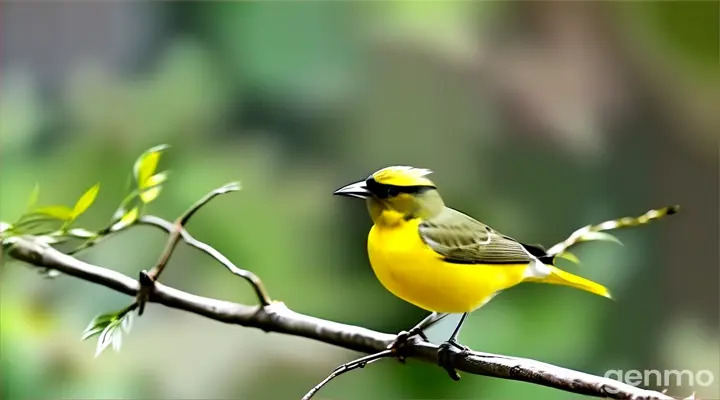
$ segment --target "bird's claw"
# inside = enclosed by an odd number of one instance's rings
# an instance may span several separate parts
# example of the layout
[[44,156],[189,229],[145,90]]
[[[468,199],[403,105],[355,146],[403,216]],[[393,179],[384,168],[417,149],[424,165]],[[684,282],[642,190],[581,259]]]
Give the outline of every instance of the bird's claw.
[[454,367],[454,360],[456,355],[464,353],[468,351],[467,347],[463,346],[455,341],[448,341],[440,344],[438,351],[438,365],[445,369],[452,380],[459,381],[460,377]]
[[406,358],[402,351],[402,350],[407,344],[409,340],[416,336],[422,337],[421,338],[426,341],[430,341],[421,328],[413,328],[409,331],[402,331],[398,333],[394,341],[389,345],[388,345],[387,349],[391,350],[396,359],[404,363]]

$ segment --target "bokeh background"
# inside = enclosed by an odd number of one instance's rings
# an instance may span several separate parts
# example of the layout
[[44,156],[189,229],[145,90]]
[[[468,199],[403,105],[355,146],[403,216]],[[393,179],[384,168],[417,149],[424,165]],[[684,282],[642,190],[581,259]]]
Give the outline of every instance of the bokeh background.
[[[172,176],[149,212],[172,220],[210,189],[238,179],[245,189],[214,201],[195,216],[187,229],[263,279],[272,296],[299,312],[388,332],[409,328],[425,314],[391,295],[376,281],[365,257],[365,237],[371,225],[362,202],[331,196],[332,190],[387,165],[406,164],[431,168],[447,203],[518,239],[552,246],[580,226],[676,203],[683,207],[679,216],[617,234],[625,247],[600,242],[575,249],[583,264],[563,267],[608,285],[616,295],[615,303],[568,288],[527,284],[508,291],[469,318],[460,340],[475,349],[533,358],[600,375],[611,369],[712,371],[716,380],[708,387],[670,384],[668,393],[687,396],[693,389],[706,399],[719,399],[718,288],[718,147],[720,88],[717,2],[319,2],[285,2],[3,2],[0,11],[0,160],[1,164],[0,219],[13,220],[22,213],[35,181],[41,186],[40,204],[72,203],[88,186],[101,181],[100,198],[78,225],[92,229],[102,228],[125,193],[130,166],[142,151],[161,142],[172,146],[160,163]],[[80,342],[80,334],[93,315],[125,307],[130,298],[73,278],[43,279],[36,270],[13,262],[1,267],[2,398],[206,398],[297,399],[337,365],[357,357],[356,353],[308,340],[227,325],[153,304],[137,322],[118,353],[108,351],[93,359],[95,341]],[[384,361],[334,380],[318,397],[343,399],[390,398],[574,399],[579,396],[524,383],[468,375],[458,384],[433,365]],[[249,287],[203,254],[180,245],[161,281],[195,294],[248,303],[255,301]],[[132,275],[156,262],[166,237],[152,229],[139,226],[81,255],[82,259]]]

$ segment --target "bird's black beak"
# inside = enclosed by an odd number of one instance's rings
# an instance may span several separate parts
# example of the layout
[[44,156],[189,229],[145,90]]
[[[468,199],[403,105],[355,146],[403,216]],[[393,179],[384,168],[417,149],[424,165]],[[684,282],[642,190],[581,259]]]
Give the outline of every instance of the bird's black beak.
[[360,181],[345,186],[340,188],[333,192],[334,195],[339,195],[358,198],[365,199],[371,196],[371,193],[367,189],[365,181]]

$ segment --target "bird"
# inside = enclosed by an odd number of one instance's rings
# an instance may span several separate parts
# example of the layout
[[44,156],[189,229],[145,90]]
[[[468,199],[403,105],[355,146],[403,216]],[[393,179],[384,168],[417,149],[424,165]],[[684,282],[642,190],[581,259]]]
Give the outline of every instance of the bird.
[[436,186],[428,177],[433,172],[429,169],[406,166],[390,166],[376,171],[366,179],[346,185],[334,191],[334,195],[364,199],[373,224],[367,238],[367,253],[372,270],[382,286],[397,297],[431,313],[410,330],[401,332],[389,348],[396,349],[410,337],[418,335],[427,340],[423,330],[448,315],[462,313],[460,320],[448,340],[440,345],[438,351],[438,362],[455,380],[460,379],[452,365],[451,350],[468,351],[457,339],[468,314],[482,307],[503,291],[524,282],[536,282],[568,286],[607,298],[612,298],[610,291],[603,285],[562,270],[554,265],[554,256],[548,254],[542,246],[522,243],[455,209],[446,206]]

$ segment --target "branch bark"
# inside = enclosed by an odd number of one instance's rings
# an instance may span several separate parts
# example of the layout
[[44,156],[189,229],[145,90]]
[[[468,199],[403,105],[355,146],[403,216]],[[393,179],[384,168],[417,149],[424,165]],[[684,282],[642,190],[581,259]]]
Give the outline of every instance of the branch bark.
[[[148,301],[196,314],[222,322],[261,329],[267,332],[274,332],[303,337],[364,353],[377,353],[383,351],[395,339],[394,335],[317,318],[292,311],[279,301],[266,306],[250,306],[191,294],[156,282]],[[454,364],[457,370],[472,374],[527,382],[585,395],[605,398],[624,399],[653,399],[670,400],[674,398],[659,392],[641,389],[613,380],[524,358],[472,351],[465,353],[458,353]],[[29,236],[13,238],[7,253],[13,258],[40,268],[55,269],[73,277],[104,286],[130,296],[136,296],[140,286],[137,280],[115,271],[87,263],[65,254]],[[406,357],[437,364],[437,346],[431,343],[413,340],[404,349]]]

